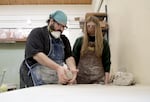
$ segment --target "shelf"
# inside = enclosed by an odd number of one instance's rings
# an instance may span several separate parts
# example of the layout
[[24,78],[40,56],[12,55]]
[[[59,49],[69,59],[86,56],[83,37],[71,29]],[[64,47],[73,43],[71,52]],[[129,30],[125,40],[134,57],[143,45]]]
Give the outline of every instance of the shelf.
[[0,43],[13,43],[22,42],[26,42],[26,38],[18,39],[9,38],[5,39],[0,39]]
[[89,17],[90,16],[94,16],[98,17],[100,21],[103,21],[106,16],[107,18],[107,14],[105,13],[94,13],[90,12],[92,13],[86,13],[85,18]]

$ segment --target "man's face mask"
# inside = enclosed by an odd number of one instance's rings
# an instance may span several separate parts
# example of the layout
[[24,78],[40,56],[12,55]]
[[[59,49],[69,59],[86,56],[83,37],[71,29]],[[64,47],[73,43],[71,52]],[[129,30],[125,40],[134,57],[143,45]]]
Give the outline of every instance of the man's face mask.
[[58,38],[60,38],[61,32],[62,31],[52,31],[51,33],[53,37],[57,39]]
[[51,33],[53,37],[57,39],[58,37],[59,39],[62,32],[61,30],[56,30],[54,24],[54,23],[50,25],[49,28],[51,29]]

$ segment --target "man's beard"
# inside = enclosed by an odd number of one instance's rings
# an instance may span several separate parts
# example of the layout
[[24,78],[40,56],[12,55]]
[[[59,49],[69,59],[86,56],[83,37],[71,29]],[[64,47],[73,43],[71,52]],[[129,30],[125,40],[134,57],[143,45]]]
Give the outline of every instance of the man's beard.
[[54,25],[55,24],[52,24],[49,26],[50,30],[55,31],[60,31],[62,34],[62,31],[60,30],[55,30]]
[[48,27],[53,31],[55,31],[54,24],[52,24]]

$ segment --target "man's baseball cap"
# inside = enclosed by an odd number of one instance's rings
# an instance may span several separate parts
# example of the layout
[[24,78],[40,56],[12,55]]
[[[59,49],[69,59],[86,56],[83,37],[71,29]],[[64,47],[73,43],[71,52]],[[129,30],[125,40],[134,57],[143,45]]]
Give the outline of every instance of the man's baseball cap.
[[60,24],[61,24],[66,27],[67,23],[67,17],[65,13],[62,11],[58,10],[54,12],[55,13],[50,14],[50,18],[52,18],[57,22]]

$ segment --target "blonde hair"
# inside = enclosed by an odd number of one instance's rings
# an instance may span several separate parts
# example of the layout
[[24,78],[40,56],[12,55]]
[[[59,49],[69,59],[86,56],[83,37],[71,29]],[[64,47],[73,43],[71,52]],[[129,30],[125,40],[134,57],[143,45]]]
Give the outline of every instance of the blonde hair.
[[81,56],[82,56],[87,52],[89,43],[88,38],[87,28],[87,24],[88,22],[92,22],[96,24],[95,29],[95,53],[97,57],[101,57],[102,56],[103,46],[103,37],[102,30],[100,26],[99,19],[97,17],[93,16],[89,16],[85,21],[84,26],[84,33],[82,46],[81,50],[80,54],[81,52]]

